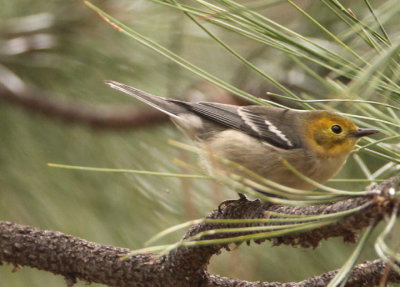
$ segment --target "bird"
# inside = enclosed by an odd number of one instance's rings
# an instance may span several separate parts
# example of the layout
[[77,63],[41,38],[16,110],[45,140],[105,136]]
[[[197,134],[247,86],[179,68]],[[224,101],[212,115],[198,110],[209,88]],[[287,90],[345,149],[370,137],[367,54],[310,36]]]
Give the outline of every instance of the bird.
[[[335,112],[324,110],[300,110],[258,105],[241,106],[211,102],[189,102],[152,95],[137,88],[114,81],[105,81],[109,86],[133,97],[168,115],[174,124],[179,128],[201,148],[220,158],[226,159],[268,180],[290,188],[305,190],[312,190],[317,187],[312,181],[322,184],[335,175],[342,167],[359,139],[379,132],[379,130],[362,128],[357,127],[350,119]],[[232,164],[218,163],[216,168],[228,172],[235,172],[242,175],[242,171],[234,168]],[[293,171],[284,161],[300,173],[313,181],[307,180]]]

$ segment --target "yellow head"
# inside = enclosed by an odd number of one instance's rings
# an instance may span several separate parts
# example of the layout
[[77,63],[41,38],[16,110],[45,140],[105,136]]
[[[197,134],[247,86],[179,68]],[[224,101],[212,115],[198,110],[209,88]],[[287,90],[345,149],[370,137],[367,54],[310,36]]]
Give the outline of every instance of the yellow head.
[[305,137],[302,141],[306,142],[309,148],[316,153],[321,156],[331,157],[336,156],[345,156],[353,149],[356,143],[361,137],[373,134],[380,131],[373,129],[362,129],[357,127],[350,119],[335,113],[327,111],[312,111],[305,114]]

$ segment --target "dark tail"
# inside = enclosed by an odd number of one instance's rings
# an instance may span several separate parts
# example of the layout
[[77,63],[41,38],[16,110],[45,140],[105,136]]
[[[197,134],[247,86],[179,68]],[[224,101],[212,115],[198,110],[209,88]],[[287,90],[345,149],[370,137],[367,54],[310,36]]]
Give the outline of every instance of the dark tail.
[[188,111],[184,107],[174,103],[165,98],[155,96],[130,86],[114,81],[105,81],[109,86],[115,89],[123,92],[138,99],[139,100],[167,114],[172,117],[179,117],[179,115]]

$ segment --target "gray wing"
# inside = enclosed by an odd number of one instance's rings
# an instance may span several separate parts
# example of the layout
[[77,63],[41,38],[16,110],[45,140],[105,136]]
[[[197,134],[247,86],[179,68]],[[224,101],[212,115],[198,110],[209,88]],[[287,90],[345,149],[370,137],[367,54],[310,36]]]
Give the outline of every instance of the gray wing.
[[[107,84],[114,88],[132,96],[169,115],[173,118],[185,119],[184,115],[192,112],[211,121],[227,127],[239,130],[254,137],[261,139],[277,147],[287,149],[291,149],[299,147],[299,142],[284,130],[279,129],[282,125],[282,121],[289,121],[284,118],[286,114],[282,109],[258,106],[248,106],[242,107],[230,105],[206,102],[192,103],[159,97],[152,95],[130,86],[114,81],[107,81]],[[267,108],[268,113],[264,112]]]
[[285,134],[284,131],[280,130],[274,122],[274,118],[267,119],[265,114],[262,114],[262,109],[271,109],[278,113],[281,114],[283,110],[279,109],[256,106],[237,106],[206,102],[193,103],[183,102],[185,103],[179,102],[182,104],[189,110],[203,117],[220,124],[238,130],[255,137],[263,140],[277,147],[285,149],[291,149],[299,147],[295,140],[290,138],[290,135]]

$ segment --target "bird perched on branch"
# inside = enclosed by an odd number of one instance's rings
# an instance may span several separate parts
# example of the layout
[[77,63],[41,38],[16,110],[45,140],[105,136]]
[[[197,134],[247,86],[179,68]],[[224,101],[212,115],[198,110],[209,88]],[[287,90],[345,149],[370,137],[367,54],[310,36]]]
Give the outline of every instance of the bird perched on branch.
[[[171,120],[202,148],[217,156],[236,163],[265,178],[285,186],[299,189],[310,190],[315,189],[314,185],[288,168],[283,162],[284,159],[301,174],[319,183],[323,183],[336,174],[341,168],[358,140],[362,137],[374,134],[379,130],[358,128],[351,120],[336,113],[324,110],[295,110],[255,105],[247,106],[239,106],[208,102],[188,102],[154,96],[133,87],[114,81],[107,81],[109,86],[134,97],[170,116]],[[233,171],[230,165],[218,164],[218,168]]]

